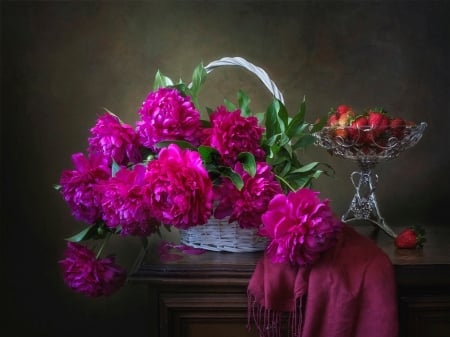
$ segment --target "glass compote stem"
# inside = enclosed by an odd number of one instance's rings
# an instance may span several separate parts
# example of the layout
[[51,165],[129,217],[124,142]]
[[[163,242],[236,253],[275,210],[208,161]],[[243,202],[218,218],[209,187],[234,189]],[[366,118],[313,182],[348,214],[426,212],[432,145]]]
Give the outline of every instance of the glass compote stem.
[[342,215],[341,220],[345,222],[356,220],[367,220],[378,226],[380,228],[390,236],[394,238],[397,237],[395,233],[386,223],[380,212],[375,193],[376,187],[378,183],[378,175],[372,172],[376,165],[376,161],[367,161],[363,159],[358,161],[359,171],[355,171],[351,173],[350,178],[355,189],[355,193],[351,202],[348,210]]

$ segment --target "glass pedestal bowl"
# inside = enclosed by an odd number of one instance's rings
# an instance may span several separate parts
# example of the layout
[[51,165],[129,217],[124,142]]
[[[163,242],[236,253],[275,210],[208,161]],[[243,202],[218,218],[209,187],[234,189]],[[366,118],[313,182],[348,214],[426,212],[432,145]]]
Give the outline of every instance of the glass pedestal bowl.
[[378,163],[396,158],[400,154],[418,143],[422,136],[427,124],[423,122],[419,124],[409,125],[394,129],[377,130],[370,127],[357,128],[349,126],[341,127],[325,127],[314,134],[316,139],[315,144],[324,148],[331,154],[343,158],[352,160],[357,163],[359,170],[351,173],[350,178],[355,189],[355,193],[348,209],[340,218],[344,222],[356,220],[368,220],[381,229],[392,238],[396,238],[396,233],[389,227],[380,212],[375,194],[379,176],[373,172]]

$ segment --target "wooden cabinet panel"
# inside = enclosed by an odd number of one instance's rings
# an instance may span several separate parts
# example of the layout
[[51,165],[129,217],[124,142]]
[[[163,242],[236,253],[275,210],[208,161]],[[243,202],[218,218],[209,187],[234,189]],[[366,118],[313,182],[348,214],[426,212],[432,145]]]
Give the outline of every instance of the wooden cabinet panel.
[[242,294],[233,294],[199,293],[193,294],[165,293],[160,295],[159,299],[160,317],[161,327],[160,325],[161,336],[186,337],[201,337],[205,336],[224,337],[237,336],[257,336],[254,331],[247,332],[247,298]]
[[[199,255],[187,255],[179,260],[166,263],[160,260],[156,249],[148,251],[137,268],[130,276],[130,281],[148,283],[149,295],[149,337],[234,337],[257,336],[256,331],[247,332],[247,304],[246,289],[256,263],[263,253],[231,253],[209,252]],[[450,228],[442,226],[427,228],[427,242],[424,250],[397,250],[389,237],[381,234],[374,238],[379,246],[388,254],[394,266],[398,288],[400,331],[400,337],[450,337]]]
[[421,295],[418,291],[416,295],[406,296],[400,296],[399,303],[402,326],[401,327],[401,335],[407,337],[450,337],[450,298],[449,289],[442,289],[443,295],[434,294],[426,296]]

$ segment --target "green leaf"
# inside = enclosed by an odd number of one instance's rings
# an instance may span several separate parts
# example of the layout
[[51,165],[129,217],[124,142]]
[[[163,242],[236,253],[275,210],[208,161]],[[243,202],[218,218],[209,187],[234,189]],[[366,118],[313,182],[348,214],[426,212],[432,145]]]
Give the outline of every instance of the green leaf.
[[225,166],[219,166],[218,165],[217,170],[222,176],[229,178],[239,191],[243,188],[244,184],[241,176],[236,172],[229,167]]
[[279,138],[279,146],[281,146],[282,147],[286,145],[290,142],[290,138],[284,133],[282,133]]
[[272,145],[278,144],[278,140],[280,136],[279,132],[278,134],[273,135],[266,140],[266,144],[269,146],[274,146]]
[[241,115],[245,117],[253,116],[252,115],[252,114],[249,107],[251,100],[247,94],[244,91],[240,90],[239,90],[237,95],[238,97],[238,104],[241,111]]
[[82,231],[68,238],[66,238],[67,241],[74,242],[79,242],[91,239],[97,236],[98,232],[98,226],[97,224],[88,227]]
[[104,111],[118,119],[120,122],[120,123],[124,123],[123,122],[120,118],[120,117],[115,114],[105,107],[103,107],[103,109]]
[[163,148],[168,146],[171,144],[175,144],[179,146],[180,148],[185,149],[189,149],[196,150],[196,148],[190,143],[186,141],[176,140],[172,140],[168,141],[162,141],[155,144],[155,147],[159,148]]
[[286,130],[286,134],[287,134],[289,138],[292,138],[302,131],[303,131],[306,126],[304,122],[304,114],[300,113],[297,113],[291,120]]
[[335,171],[333,167],[330,165],[326,163],[322,163],[321,161],[320,166],[323,167],[323,166],[328,169],[324,170],[320,170],[320,172],[325,174],[326,175],[331,177],[335,175]]
[[319,131],[326,125],[327,121],[327,117],[322,117],[314,124],[313,125],[310,131],[312,133],[318,132]]
[[191,91],[193,95],[193,96],[197,96],[198,93],[202,85],[205,83],[207,75],[206,71],[203,65],[203,63],[200,63],[194,70],[192,77],[192,82]]
[[316,170],[314,174],[313,173],[312,178],[316,179],[320,177],[319,176],[324,172],[321,170]]
[[253,114],[258,120],[259,124],[263,124],[264,122],[265,117],[265,113],[263,112],[258,112]]
[[281,148],[278,148],[276,149],[277,151],[273,157],[272,159],[271,157],[270,165],[275,166],[276,166],[283,164],[284,166],[284,162],[287,161],[292,162],[294,158],[292,157],[292,153],[285,147]]
[[290,161],[286,160],[283,165],[282,168],[281,172],[279,172],[279,176],[283,177],[287,175],[291,169],[291,165]]
[[164,76],[159,69],[156,73],[154,82],[153,86],[153,90],[155,90],[162,87],[166,87],[171,86],[174,84],[170,78],[166,76]]
[[287,110],[285,106],[282,102],[279,101],[279,108],[277,116],[278,117],[278,121],[280,126],[280,130],[284,133],[289,122],[289,118]]
[[309,125],[308,123],[304,123],[300,125],[295,130],[295,132],[292,138],[298,137],[302,137],[307,134],[308,134],[308,130],[306,129],[310,126]]
[[318,162],[313,162],[306,164],[301,167],[290,172],[291,173],[303,173],[308,172],[315,169],[320,163]]
[[305,135],[302,137],[292,146],[294,150],[301,148],[305,148],[310,145],[314,143],[316,140],[317,139],[313,136],[308,134],[309,135]]
[[296,188],[299,189],[311,186],[311,181],[312,179],[308,177],[303,177],[301,178],[296,180]]
[[224,104],[227,110],[229,111],[233,111],[237,109],[236,105],[230,101],[226,99],[224,99]]
[[210,128],[211,126],[211,122],[207,120],[200,120],[201,124],[201,127],[204,128]]
[[273,145],[269,147],[269,152],[267,156],[266,157],[266,161],[267,159],[268,158],[272,160],[276,160],[277,159],[279,155],[278,154],[282,148],[276,144]]
[[238,161],[242,163],[245,171],[250,174],[251,177],[254,177],[256,173],[256,163],[255,158],[253,154],[249,152],[243,152],[238,155]]
[[304,95],[301,103],[300,106],[298,113],[300,115],[304,117],[306,114],[306,98]]
[[276,99],[272,101],[272,102],[267,109],[265,121],[266,133],[267,138],[270,139],[275,135],[280,133],[281,131],[280,126],[278,120],[278,114],[280,107],[280,102]]
[[319,177],[321,172],[320,170],[318,171],[314,171],[314,173],[296,173],[292,174],[290,173],[284,178],[296,189],[313,186],[312,185],[312,180]]
[[177,89],[182,95],[186,97],[187,96],[192,96],[192,93],[190,88],[184,83],[179,83],[170,87]]
[[218,151],[215,148],[207,146],[200,145],[198,148],[198,151],[203,162],[207,164],[214,163],[216,158],[220,157],[220,155]]

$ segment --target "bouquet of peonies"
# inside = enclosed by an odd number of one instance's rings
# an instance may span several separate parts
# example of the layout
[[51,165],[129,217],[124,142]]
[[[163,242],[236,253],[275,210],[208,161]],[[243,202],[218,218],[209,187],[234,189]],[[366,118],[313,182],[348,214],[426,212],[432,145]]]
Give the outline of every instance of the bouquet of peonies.
[[[146,97],[137,113],[138,119],[133,127],[108,110],[101,114],[91,129],[86,153],[72,154],[73,168],[62,172],[57,188],[68,205],[75,219],[86,224],[86,229],[69,238],[64,259],[60,261],[66,282],[72,289],[90,296],[109,295],[122,286],[126,279],[126,270],[115,263],[114,256],[101,257],[104,245],[112,235],[146,238],[155,233],[159,233],[160,226],[173,227],[183,230],[196,226],[207,226],[208,218],[229,218],[229,222],[236,221],[241,227],[260,230],[260,234],[274,240],[270,247],[275,247],[292,261],[301,260],[308,264],[331,240],[324,233],[334,233],[339,227],[335,220],[330,220],[330,212],[326,202],[319,201],[316,194],[302,191],[324,172],[319,162],[301,163],[298,151],[315,142],[312,133],[321,128],[319,124],[311,125],[305,121],[305,99],[301,104],[299,112],[290,117],[281,99],[274,98],[264,113],[251,113],[249,105],[250,99],[243,91],[239,91],[237,106],[227,100],[214,109],[206,108],[208,118],[202,121],[198,94],[207,77],[207,68],[200,64],[193,72],[192,80],[188,85],[180,80],[177,84],[160,72],[156,73],[153,89]],[[292,256],[305,239],[314,249],[303,254],[306,258]],[[281,237],[277,237],[276,223],[278,215],[287,219],[282,224]],[[87,246],[92,243],[103,242],[95,252]],[[301,199],[298,190],[305,196],[303,205],[290,205]],[[289,226],[305,226],[292,235]],[[267,229],[260,228],[271,203],[271,210],[266,216]],[[322,226],[320,230],[307,231],[308,226]],[[302,217],[294,210],[303,208],[304,212]],[[296,214],[289,214],[288,207]],[[305,216],[310,211],[312,218]]]

